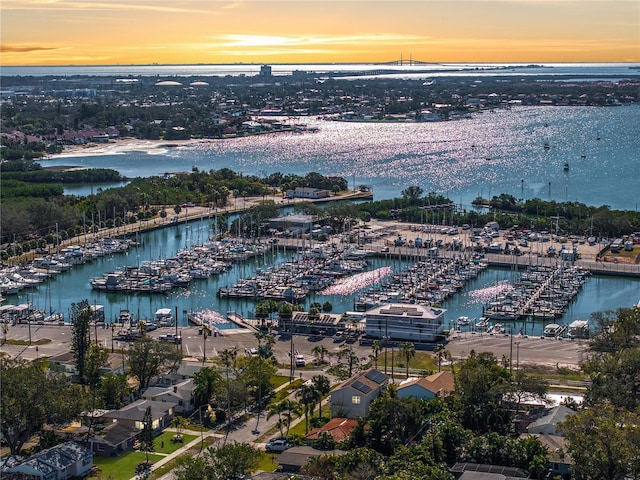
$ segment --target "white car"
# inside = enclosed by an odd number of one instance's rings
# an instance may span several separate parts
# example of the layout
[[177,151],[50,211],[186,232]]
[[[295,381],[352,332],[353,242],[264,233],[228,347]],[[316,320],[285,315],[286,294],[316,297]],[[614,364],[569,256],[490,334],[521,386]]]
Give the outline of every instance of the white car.
[[306,365],[306,361],[305,360],[304,355],[299,354],[295,356],[295,363],[297,367],[303,367]]

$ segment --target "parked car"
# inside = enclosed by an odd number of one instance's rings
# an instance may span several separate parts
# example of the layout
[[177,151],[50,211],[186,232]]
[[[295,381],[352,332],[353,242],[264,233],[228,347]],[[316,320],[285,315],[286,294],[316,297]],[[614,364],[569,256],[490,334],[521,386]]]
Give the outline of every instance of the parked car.
[[295,356],[295,363],[297,367],[303,367],[306,365],[306,361],[305,360],[304,355],[299,354]]
[[177,344],[181,344],[182,340],[181,336],[173,334],[167,334],[165,335],[160,335],[158,338],[159,340],[164,341],[172,342]]
[[284,451],[292,447],[286,439],[271,439],[265,446],[266,452],[272,452],[279,453]]

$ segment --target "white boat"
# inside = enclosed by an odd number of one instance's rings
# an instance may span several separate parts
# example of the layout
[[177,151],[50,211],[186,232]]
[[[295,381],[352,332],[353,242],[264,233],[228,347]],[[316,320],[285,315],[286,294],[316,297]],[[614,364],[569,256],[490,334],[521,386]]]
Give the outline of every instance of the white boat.
[[483,331],[487,329],[489,327],[489,323],[488,319],[484,317],[480,317],[480,321],[475,324],[475,330],[479,331]]
[[460,316],[457,321],[456,324],[459,326],[467,326],[471,324],[471,319],[468,318],[470,317],[464,316]]
[[546,325],[543,332],[544,336],[549,337],[554,337],[558,335],[561,331],[562,327],[560,325],[553,323],[555,324],[550,324]]
[[162,327],[173,326],[174,324],[174,317],[170,308],[161,308],[155,311],[154,321],[158,326]]
[[569,338],[589,338],[589,326],[588,321],[584,320],[576,320],[569,324],[568,330],[568,334]]

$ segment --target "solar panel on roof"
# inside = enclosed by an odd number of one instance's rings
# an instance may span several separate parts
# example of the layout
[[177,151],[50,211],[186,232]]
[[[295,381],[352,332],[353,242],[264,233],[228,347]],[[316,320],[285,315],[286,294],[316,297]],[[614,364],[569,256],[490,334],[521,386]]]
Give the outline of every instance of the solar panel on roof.
[[386,375],[385,374],[379,371],[375,370],[371,370],[365,374],[365,377],[374,382],[378,384],[382,384],[386,377]]
[[372,389],[371,387],[357,380],[352,384],[353,388],[354,388],[364,393],[369,393]]

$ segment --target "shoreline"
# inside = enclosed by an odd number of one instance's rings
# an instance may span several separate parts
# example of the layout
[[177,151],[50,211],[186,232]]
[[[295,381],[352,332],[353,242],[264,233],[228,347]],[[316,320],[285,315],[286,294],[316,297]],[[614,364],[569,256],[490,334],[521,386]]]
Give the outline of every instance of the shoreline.
[[82,145],[65,145],[61,153],[51,154],[38,160],[38,162],[45,162],[49,160],[64,158],[70,158],[88,156],[99,156],[123,154],[134,151],[141,151],[150,155],[166,153],[170,149],[203,144],[209,143],[215,141],[214,139],[182,140],[148,140],[132,138],[111,139],[108,143],[90,143]]

